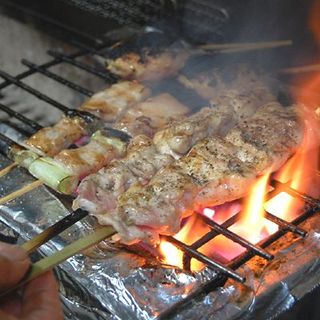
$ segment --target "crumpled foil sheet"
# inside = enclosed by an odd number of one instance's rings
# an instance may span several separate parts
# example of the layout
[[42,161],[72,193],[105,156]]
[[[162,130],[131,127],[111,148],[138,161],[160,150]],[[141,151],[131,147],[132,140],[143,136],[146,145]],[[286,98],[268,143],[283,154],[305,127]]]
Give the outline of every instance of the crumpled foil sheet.
[[[56,274],[61,284],[61,297],[66,319],[153,319],[174,304],[215,277],[215,272],[208,269],[193,275],[182,271],[152,263],[146,257],[112,247],[106,243],[67,260],[56,269]],[[313,231],[304,241],[298,241],[288,248],[278,253],[275,259],[256,274],[255,263],[243,266],[238,271],[246,276],[247,280],[245,287],[230,280],[221,288],[217,289],[206,296],[202,296],[176,313],[175,319],[234,319],[269,319],[294,305],[297,300],[320,283],[320,241],[319,219],[309,219],[306,228]],[[9,234],[19,235],[18,243],[33,237],[69,213],[62,199],[59,199],[45,187],[40,187],[0,207],[0,220],[6,227],[1,224],[0,233],[4,233],[9,226]],[[35,259],[51,254],[93,230],[96,223],[91,217],[87,217],[41,247]],[[24,169],[16,168],[7,175],[0,179],[0,196],[4,196],[21,187],[30,183],[33,179]],[[0,131],[11,136],[16,134],[2,124]],[[0,166],[4,167],[10,163],[6,158],[0,155]]]

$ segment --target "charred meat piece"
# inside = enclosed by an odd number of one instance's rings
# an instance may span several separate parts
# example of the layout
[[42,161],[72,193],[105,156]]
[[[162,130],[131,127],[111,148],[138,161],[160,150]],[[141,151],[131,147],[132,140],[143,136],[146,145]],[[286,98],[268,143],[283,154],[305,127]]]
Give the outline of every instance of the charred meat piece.
[[113,122],[117,120],[125,113],[127,109],[140,102],[146,99],[150,94],[150,90],[141,84],[135,81],[123,81],[118,83],[117,83],[106,89],[95,94],[83,104],[80,108],[80,110],[86,111],[94,114],[102,119],[107,122]]
[[179,230],[181,218],[189,215],[196,210],[202,207],[221,204],[245,196],[250,185],[258,176],[267,170],[276,170],[295,152],[302,140],[302,130],[297,117],[297,107],[284,108],[276,103],[270,103],[259,110],[254,117],[231,130],[224,139],[216,137],[203,140],[194,146],[188,154],[159,171],[155,175],[147,186],[134,185],[118,198],[118,206],[114,215],[96,215],[101,224],[111,224],[116,228],[123,242],[130,243],[140,240],[157,240],[157,234],[174,234]]
[[149,54],[143,55],[136,53],[128,53],[114,60],[107,60],[107,67],[109,71],[125,79],[135,79],[141,81],[149,81],[162,79],[176,74],[184,65],[190,54],[185,50],[168,50],[163,51],[158,54]]
[[53,126],[41,129],[24,142],[27,147],[40,153],[44,155],[52,156],[56,154],[61,150],[68,147],[75,141],[79,139],[87,133],[85,121],[79,117],[63,117],[58,123]]

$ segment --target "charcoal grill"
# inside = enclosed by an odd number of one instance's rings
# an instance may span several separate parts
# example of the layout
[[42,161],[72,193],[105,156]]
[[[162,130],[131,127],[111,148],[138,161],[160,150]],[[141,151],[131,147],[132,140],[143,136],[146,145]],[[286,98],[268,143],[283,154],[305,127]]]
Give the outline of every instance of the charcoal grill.
[[[237,213],[222,224],[218,224],[201,215],[203,222],[209,226],[211,230],[192,244],[188,245],[170,236],[161,237],[178,247],[184,254],[183,263],[185,269],[190,271],[190,259],[197,259],[217,272],[216,276],[159,315],[158,319],[167,319],[174,316],[200,296],[209,292],[224,284],[230,278],[242,283],[246,281],[244,275],[238,273],[237,269],[248,261],[254,256],[259,256],[266,260],[272,260],[274,256],[266,251],[269,246],[288,232],[302,238],[307,235],[307,231],[298,226],[303,222],[320,211],[320,201],[291,188],[287,185],[275,180],[271,182],[274,190],[269,193],[269,199],[284,191],[294,197],[301,199],[305,204],[305,208],[297,218],[291,222],[286,221],[270,213],[266,212],[266,219],[278,225],[280,230],[255,245],[227,229],[237,222],[241,213]],[[77,49],[71,54],[61,51],[49,50],[48,54],[53,59],[43,64],[36,64],[26,59],[22,59],[22,64],[28,67],[28,70],[14,76],[0,69],[0,77],[5,80],[0,84],[0,90],[12,85],[18,87],[64,113],[68,113],[71,109],[38,90],[24,83],[24,79],[36,74],[40,74],[46,78],[49,78],[85,96],[90,97],[93,91],[51,71],[51,67],[64,63],[71,65],[105,81],[109,84],[116,82],[118,78],[104,69],[77,59],[88,55],[93,61],[98,56],[108,59],[108,50],[111,41],[102,39],[92,38],[94,46],[72,40],[71,45]],[[203,254],[197,250],[217,236],[222,235],[239,244],[247,250],[227,264],[223,264]],[[31,119],[3,104],[0,104],[0,110],[24,124],[32,133],[43,127],[39,123]],[[84,211],[63,219],[63,223],[58,222],[56,226],[61,231],[85,216]],[[1,146],[9,146],[12,142],[9,137],[0,134]],[[3,240],[9,240],[5,236]]]

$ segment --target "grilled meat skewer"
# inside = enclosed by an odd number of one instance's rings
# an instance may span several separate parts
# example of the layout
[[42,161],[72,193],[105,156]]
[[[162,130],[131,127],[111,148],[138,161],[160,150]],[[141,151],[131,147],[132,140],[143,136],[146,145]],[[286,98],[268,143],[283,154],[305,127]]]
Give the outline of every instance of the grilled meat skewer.
[[187,155],[177,160],[155,174],[147,186],[133,185],[125,192],[119,196],[117,210],[111,215],[98,214],[97,218],[101,224],[112,225],[119,233],[121,240],[127,244],[141,240],[158,240],[158,234],[174,234],[180,229],[180,222],[182,218],[203,207],[215,205],[243,197],[256,177],[267,170],[276,170],[295,152],[302,140],[302,130],[297,117],[297,106],[284,108],[277,103],[270,103],[261,108],[250,120],[241,123],[229,132],[225,138],[213,137],[201,141],[195,145]]
[[147,54],[142,57],[139,53],[128,53],[114,60],[107,60],[107,69],[111,72],[125,79],[135,79],[141,81],[150,81],[162,79],[173,75],[184,66],[191,53],[186,50],[171,50],[167,49],[156,55],[151,54]]
[[[222,135],[233,126],[240,121],[238,109],[234,111],[233,107],[237,104],[230,101],[229,105],[224,105],[220,107],[205,108],[183,120],[173,122],[166,127],[158,131],[154,136],[153,140],[140,136],[136,137],[129,145],[126,157],[112,162],[111,165],[101,169],[98,173],[90,175],[81,182],[77,191],[78,195],[73,205],[74,209],[79,207],[96,215],[111,215],[117,204],[117,198],[133,184],[136,183],[146,184],[155,174],[160,169],[184,155],[198,142],[202,139],[216,135]],[[248,110],[247,113],[248,117],[252,115],[252,108],[250,107],[251,114]],[[252,92],[248,94],[248,99],[255,93]],[[243,103],[241,108],[246,109],[247,105]],[[259,108],[258,102],[255,109]],[[242,98],[241,102],[246,101]]]
[[[113,159],[125,156],[128,135],[124,132],[120,136],[121,130],[114,136],[110,136],[109,131],[99,130],[91,138],[89,143],[79,148],[63,150],[52,158],[46,157],[39,158],[37,154],[32,152],[26,153],[26,149],[16,154],[11,150],[10,157],[28,169],[30,173],[54,189],[62,193],[69,194],[73,193],[79,181],[90,173],[95,172],[107,164]],[[155,130],[161,125],[169,122],[173,119],[184,116],[189,110],[170,95],[164,94],[151,98],[143,108],[150,117],[150,120],[153,125],[152,129]],[[165,115],[162,108],[158,108],[161,100],[162,103],[166,102],[167,108],[170,108],[171,112]],[[129,131],[130,134],[139,133],[138,129],[144,132],[145,128],[141,126],[134,131]],[[139,111],[143,107],[138,104],[133,109],[137,108],[136,117],[140,117]],[[132,122],[137,120],[131,115]]]
[[[69,146],[82,137],[86,135],[91,134],[103,125],[105,121],[112,122],[117,120],[130,108],[136,104],[146,99],[150,94],[150,90],[141,84],[135,81],[124,81],[115,84],[104,90],[95,94],[80,107],[81,111],[71,110],[69,114],[62,118],[58,123],[53,126],[41,129],[24,142],[24,146],[42,155],[53,156]],[[78,113],[85,114],[88,112],[101,118],[100,122],[98,118],[90,122],[84,120]]]
[[[199,111],[185,119],[173,122],[156,132],[152,140],[142,136],[135,138],[129,145],[126,157],[120,160],[113,161],[110,165],[100,170],[98,173],[90,175],[81,182],[77,191],[78,195],[73,205],[75,209],[79,207],[95,214],[112,214],[112,211],[116,208],[118,196],[136,182],[146,184],[158,170],[184,155],[200,140],[215,135],[223,135],[237,123],[243,119],[244,113],[247,119],[252,116],[258,107],[275,99],[271,92],[265,87],[264,92],[266,92],[265,96],[261,96],[259,101],[255,98],[261,90],[256,91],[257,86],[250,90],[244,91],[237,96],[231,94],[227,94],[228,99],[224,99],[222,105],[209,108],[203,108]],[[224,97],[227,93],[224,86],[220,94]],[[242,73],[242,83],[250,79],[245,79],[246,73]],[[217,99],[220,92],[216,89]],[[137,122],[132,122],[134,126]],[[144,104],[147,104],[148,100]]]

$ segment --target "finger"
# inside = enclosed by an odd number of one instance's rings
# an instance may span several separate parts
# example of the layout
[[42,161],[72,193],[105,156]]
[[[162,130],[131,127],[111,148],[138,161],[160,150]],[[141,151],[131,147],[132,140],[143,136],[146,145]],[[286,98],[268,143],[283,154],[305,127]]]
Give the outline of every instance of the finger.
[[[1,298],[0,305],[0,310],[5,313],[9,315],[11,315],[17,317],[21,314],[21,296],[17,293],[13,293]],[[1,315],[0,318],[2,320]]]
[[26,320],[37,320],[41,319],[52,320],[63,320],[63,315],[59,298],[58,290],[58,286],[56,281],[52,272],[48,272],[31,281],[25,288],[23,295],[22,308],[22,318]]
[[4,243],[0,243],[0,291],[5,290],[15,285],[21,280],[28,270],[30,262],[27,255],[25,251],[19,247],[15,245],[11,245]]
[[3,320],[17,320],[17,318],[11,315],[9,315],[3,311],[0,310],[0,319]]

